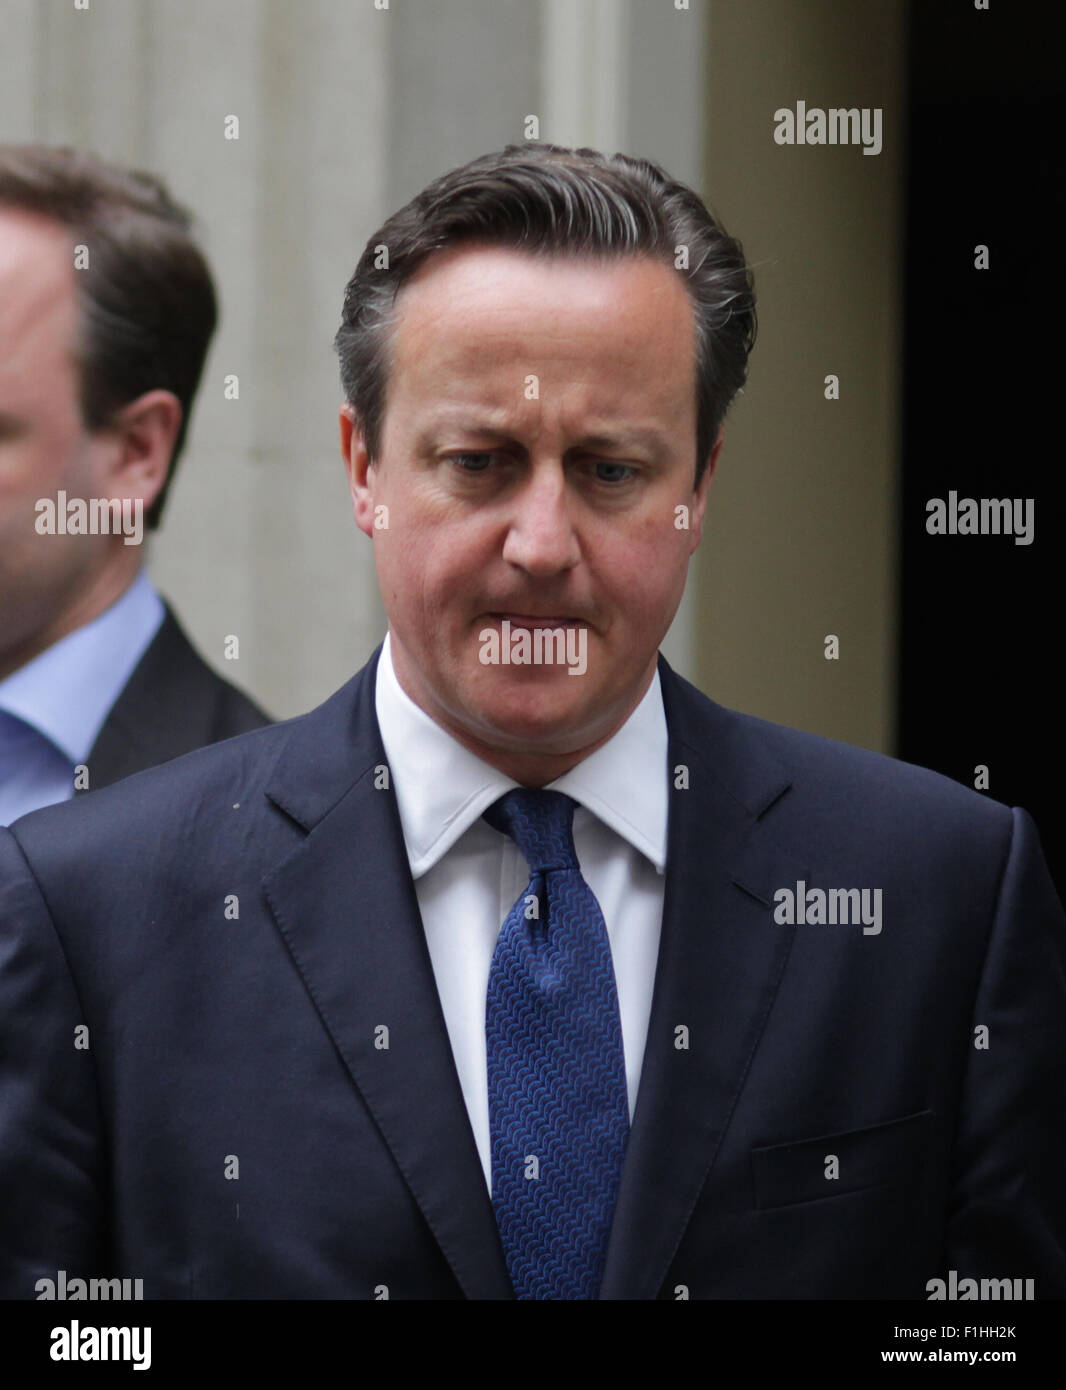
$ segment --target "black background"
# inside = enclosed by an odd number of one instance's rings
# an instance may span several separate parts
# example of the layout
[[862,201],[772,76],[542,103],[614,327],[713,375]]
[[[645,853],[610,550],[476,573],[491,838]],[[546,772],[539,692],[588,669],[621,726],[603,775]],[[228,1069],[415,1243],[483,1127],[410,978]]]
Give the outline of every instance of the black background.
[[[1066,296],[1064,209],[1066,205],[1066,27],[1059,6],[1027,0],[992,0],[989,12],[974,11],[971,0],[913,0],[910,17],[906,249],[899,728],[898,754],[973,787],[976,764],[989,766],[988,795],[1033,814],[1060,897],[1066,898],[1066,859],[1060,782],[1066,771],[1062,744],[1062,577],[1066,538],[1061,534],[1063,445],[1060,418],[1066,399],[1063,342]],[[1022,547],[1006,536],[929,536],[926,502],[953,489],[962,497],[1034,498],[1034,543]],[[990,269],[974,269],[974,246],[989,246]]]

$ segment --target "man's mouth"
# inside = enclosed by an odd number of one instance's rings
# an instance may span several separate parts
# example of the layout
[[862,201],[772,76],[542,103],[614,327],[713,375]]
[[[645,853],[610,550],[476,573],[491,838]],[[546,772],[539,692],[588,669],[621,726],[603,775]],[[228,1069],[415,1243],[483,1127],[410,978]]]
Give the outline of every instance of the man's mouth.
[[535,615],[526,613],[506,612],[491,612],[486,615],[491,621],[499,622],[508,621],[512,628],[574,628],[583,626],[587,627],[588,623],[581,619],[562,615]]

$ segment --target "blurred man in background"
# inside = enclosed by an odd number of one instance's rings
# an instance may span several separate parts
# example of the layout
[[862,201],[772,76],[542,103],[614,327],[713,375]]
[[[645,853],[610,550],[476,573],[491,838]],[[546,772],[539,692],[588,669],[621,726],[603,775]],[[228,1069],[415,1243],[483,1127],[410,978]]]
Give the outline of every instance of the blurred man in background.
[[212,274],[189,233],[190,219],[157,179],[68,149],[0,145],[0,823],[270,721],[244,694],[212,672],[197,654],[144,571],[143,531],[158,526],[217,316]]

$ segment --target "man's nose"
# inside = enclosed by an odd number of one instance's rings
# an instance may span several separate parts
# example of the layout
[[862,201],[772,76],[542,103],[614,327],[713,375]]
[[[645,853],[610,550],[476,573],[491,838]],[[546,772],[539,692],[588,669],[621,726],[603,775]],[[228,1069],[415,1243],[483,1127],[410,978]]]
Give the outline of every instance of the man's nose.
[[538,577],[548,577],[573,567],[582,557],[573,514],[574,503],[562,467],[538,466],[533,468],[527,481],[514,497],[508,532],[503,551],[504,559]]

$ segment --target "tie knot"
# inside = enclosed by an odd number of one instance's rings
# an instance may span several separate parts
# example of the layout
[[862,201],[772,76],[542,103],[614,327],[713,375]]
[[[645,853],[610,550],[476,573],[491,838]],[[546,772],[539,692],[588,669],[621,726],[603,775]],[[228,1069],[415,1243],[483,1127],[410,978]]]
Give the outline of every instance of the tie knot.
[[484,819],[494,828],[512,838],[526,859],[531,874],[579,868],[572,833],[574,801],[563,793],[529,788],[517,788],[505,794],[484,813]]

